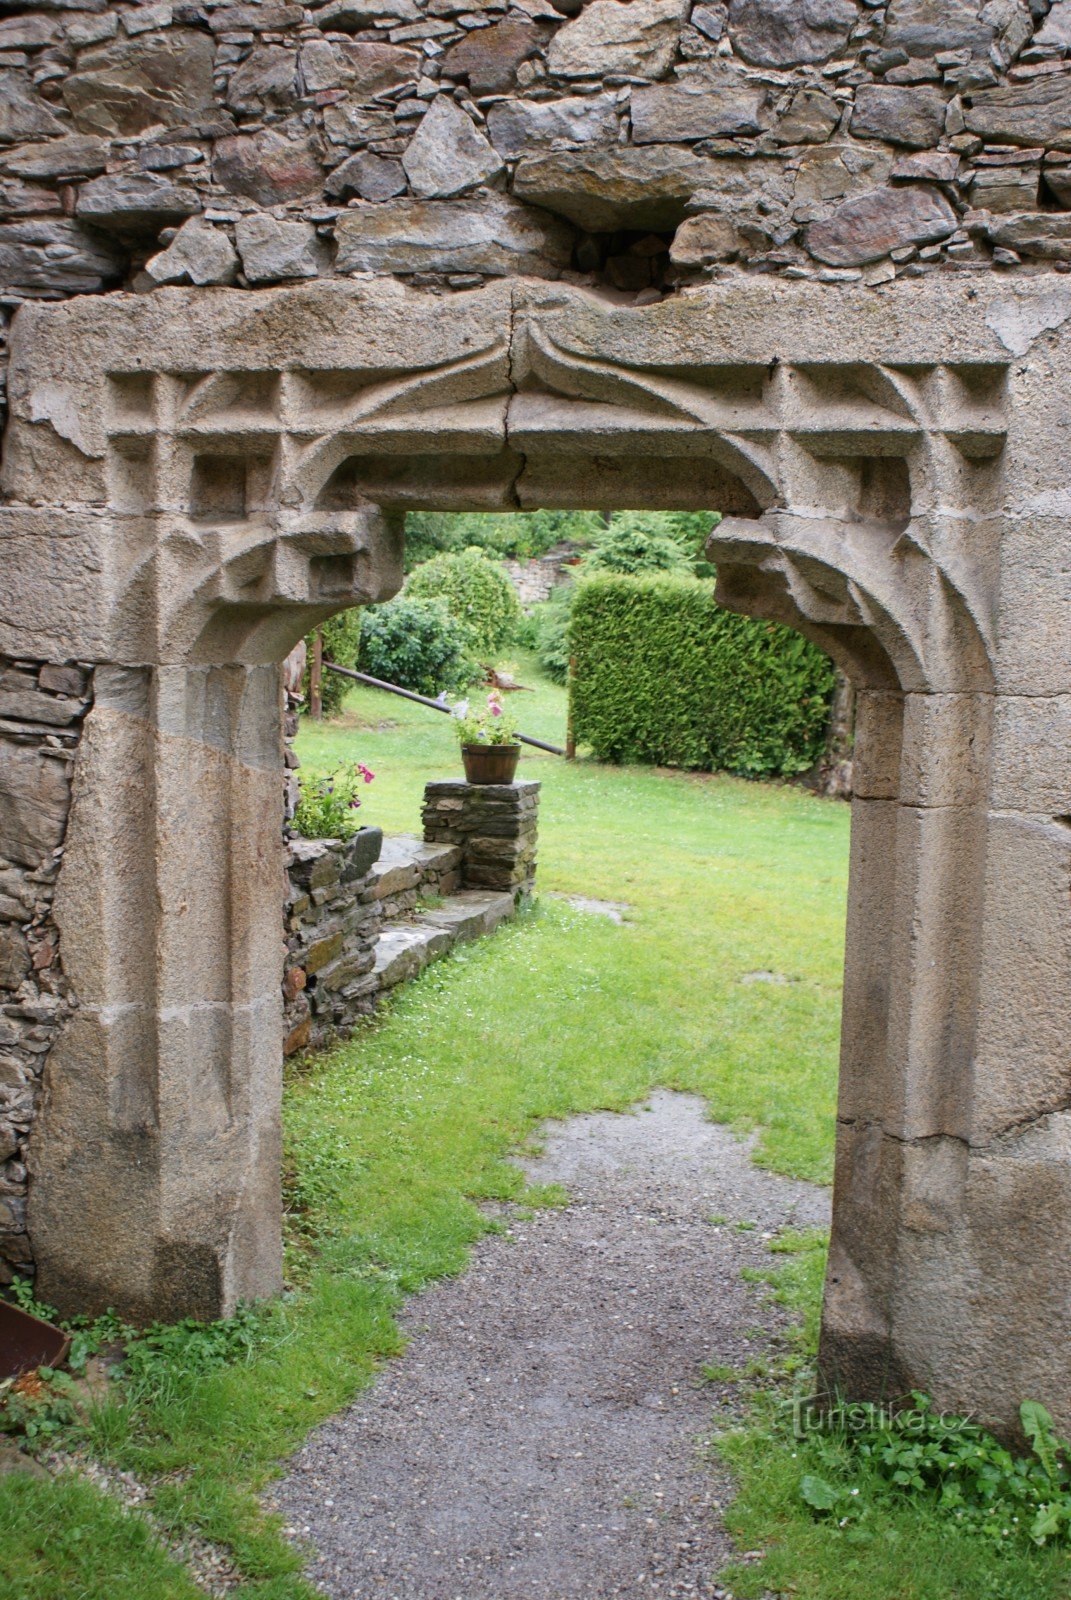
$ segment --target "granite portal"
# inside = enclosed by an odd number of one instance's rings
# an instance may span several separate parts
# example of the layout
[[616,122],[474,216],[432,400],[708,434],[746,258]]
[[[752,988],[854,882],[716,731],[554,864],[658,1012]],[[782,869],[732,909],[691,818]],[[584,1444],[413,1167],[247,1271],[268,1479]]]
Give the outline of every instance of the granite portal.
[[724,509],[710,546],[726,604],[795,625],[826,648],[855,680],[860,696],[833,1242],[822,1333],[823,1373],[856,1396],[927,1387],[939,1402],[1007,1425],[1024,1395],[1040,1398],[1069,1427],[1068,1309],[1071,1280],[1071,492],[1071,283],[1048,274],[1015,280],[952,278],[866,286],[745,279],[690,289],[655,306],[621,308],[577,287],[519,279],[440,299],[392,281],[318,282],[264,291],[181,289],[23,306],[15,322],[0,526],[5,559],[0,649],[25,672],[79,662],[92,679],[79,713],[70,818],[52,882],[66,998],[44,1043],[43,1091],[29,1137],[28,1239],[46,1300],[137,1315],[215,1314],[280,1286],[279,1144],[282,849],[279,662],[302,633],[337,609],[386,597],[400,584],[404,510],[585,505]]

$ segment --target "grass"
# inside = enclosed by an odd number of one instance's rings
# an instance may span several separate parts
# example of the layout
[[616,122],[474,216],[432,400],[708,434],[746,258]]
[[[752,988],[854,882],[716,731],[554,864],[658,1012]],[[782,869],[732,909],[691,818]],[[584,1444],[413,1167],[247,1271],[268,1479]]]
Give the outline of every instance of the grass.
[[[228,1547],[244,1577],[238,1600],[310,1600],[297,1559],[256,1497],[311,1426],[341,1408],[401,1344],[394,1316],[403,1297],[438,1275],[457,1272],[487,1222],[475,1202],[492,1196],[555,1204],[558,1194],[527,1193],[507,1153],[537,1137],[540,1120],[598,1108],[625,1109],[657,1084],[704,1094],[716,1119],[757,1133],[756,1159],[772,1169],[824,1181],[830,1177],[848,833],[848,810],[785,787],[642,769],[609,769],[526,753],[520,775],[543,780],[537,910],[431,969],[340,1050],[290,1070],[285,1109],[290,1216],[289,1296],[264,1315],[251,1358],[194,1377],[179,1372],[136,1409],[104,1405],[88,1421],[92,1449],[154,1484],[156,1517],[178,1532],[192,1528]],[[733,1578],[741,1597],[772,1589],[831,1600],[977,1600],[981,1556],[946,1529],[940,1565],[926,1570],[909,1558],[914,1532],[929,1537],[916,1512],[890,1513],[890,1527],[905,1543],[848,1549],[800,1503],[791,1451],[760,1410],[754,1426],[726,1445],[742,1487],[733,1522],[744,1549],[775,1543],[770,1560]],[[0,1478],[0,1524],[6,1553],[0,1600],[63,1600],[100,1594],[183,1600],[183,1573],[94,1492],[71,1481],[42,1486]],[[376,770],[365,817],[390,829],[416,831],[424,781],[460,772],[448,719],[370,691],[355,691],[340,722],[303,729],[301,758],[312,766],[359,758]],[[565,697],[541,681],[536,695],[518,696],[524,730],[560,742]],[[786,1255],[780,1292],[815,1320],[818,1286],[813,1252]],[[1025,1600],[1058,1595],[1055,1564],[1027,1556],[1004,1564]],[[619,926],[554,897],[575,894],[629,903],[628,921]],[[786,984],[740,982],[761,968],[784,975]],[[514,663],[522,682],[538,682],[530,658]]]

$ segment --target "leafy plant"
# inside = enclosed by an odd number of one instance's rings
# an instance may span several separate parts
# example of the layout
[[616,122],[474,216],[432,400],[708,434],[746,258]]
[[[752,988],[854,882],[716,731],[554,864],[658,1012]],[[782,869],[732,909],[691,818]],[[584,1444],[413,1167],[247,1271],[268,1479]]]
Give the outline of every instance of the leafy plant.
[[471,548],[459,553],[439,555],[417,568],[407,582],[405,594],[412,599],[442,599],[451,615],[464,629],[471,653],[481,660],[492,660],[514,638],[521,616],[521,607],[514,587],[499,565],[489,559],[478,549]]
[[487,697],[485,705],[473,705],[468,699],[459,701],[451,708],[460,744],[510,745],[516,741],[516,722],[512,714],[504,708],[497,691],[492,691]]
[[359,790],[374,779],[374,773],[362,763],[351,761],[341,763],[333,772],[325,773],[303,768],[299,770],[299,797],[293,824],[302,836],[313,839],[350,837],[361,825],[357,812],[362,805]]
[[0,1383],[0,1432],[23,1437],[31,1447],[42,1447],[77,1419],[75,1402],[77,1391],[74,1381],[68,1373],[43,1366],[34,1371]]
[[[357,667],[362,627],[362,608],[351,608],[336,614],[321,625],[324,659],[351,669]],[[350,686],[350,682],[339,675],[325,670],[322,677],[321,698],[325,715],[334,715],[339,711]],[[307,706],[309,691],[309,665],[312,659],[314,634],[310,633],[306,638],[308,657],[304,685]]]
[[406,593],[384,604],[367,609],[364,616],[360,656],[361,670],[407,689],[430,696],[463,688],[476,677],[477,669],[471,657],[467,632],[451,615],[444,600],[422,598]]
[[1035,1545],[1071,1544],[1071,1473],[1066,1446],[1056,1435],[1051,1415],[1038,1402],[1025,1401],[1019,1409],[1024,1432],[1032,1447],[1029,1457],[1016,1456],[983,1428],[967,1420],[938,1414],[926,1394],[915,1392],[910,1406],[893,1411],[885,1407],[833,1406],[828,1419],[818,1418],[820,1432],[809,1437],[809,1456],[823,1470],[806,1472],[800,1479],[800,1496],[815,1513],[835,1518],[841,1530],[865,1525],[873,1510],[874,1493],[881,1487],[897,1496],[920,1499],[961,1528],[999,1544],[1028,1540]]
[[573,603],[568,645],[575,664],[571,685],[571,708],[576,739],[589,745],[598,759],[616,762],[645,762],[703,770],[722,770],[750,777],[799,772],[814,764],[822,749],[834,679],[832,664],[815,647],[785,627],[738,616],[717,606],[710,583],[678,575],[634,576],[606,574],[581,581]]

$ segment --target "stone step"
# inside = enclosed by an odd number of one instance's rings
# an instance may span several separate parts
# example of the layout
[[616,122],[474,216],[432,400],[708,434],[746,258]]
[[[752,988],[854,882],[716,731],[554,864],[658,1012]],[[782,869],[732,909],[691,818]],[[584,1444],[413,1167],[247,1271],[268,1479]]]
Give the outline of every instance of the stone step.
[[446,897],[441,906],[420,914],[411,921],[386,925],[377,942],[373,975],[378,989],[385,990],[416,977],[428,964],[443,955],[457,943],[473,940],[491,932],[516,912],[514,898],[509,892],[466,890]]
[[494,931],[501,922],[513,916],[516,908],[513,895],[507,891],[464,890],[446,897],[441,906],[421,913],[418,921],[432,927],[450,931],[453,936],[452,942],[474,939]]
[[391,835],[384,838],[378,861],[371,867],[370,882],[378,901],[385,901],[414,890],[419,892],[429,875],[437,879],[460,866],[461,848],[448,844],[428,844],[415,835]]

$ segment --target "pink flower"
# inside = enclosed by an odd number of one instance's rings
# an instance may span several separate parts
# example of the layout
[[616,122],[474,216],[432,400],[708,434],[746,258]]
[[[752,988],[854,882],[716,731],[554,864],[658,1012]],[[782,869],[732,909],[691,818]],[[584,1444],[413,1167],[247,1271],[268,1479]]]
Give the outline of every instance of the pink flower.
[[375,774],[365,765],[358,763],[357,768],[358,772],[362,775],[364,782],[367,784],[374,780]]

